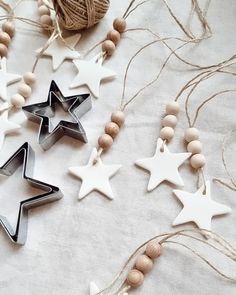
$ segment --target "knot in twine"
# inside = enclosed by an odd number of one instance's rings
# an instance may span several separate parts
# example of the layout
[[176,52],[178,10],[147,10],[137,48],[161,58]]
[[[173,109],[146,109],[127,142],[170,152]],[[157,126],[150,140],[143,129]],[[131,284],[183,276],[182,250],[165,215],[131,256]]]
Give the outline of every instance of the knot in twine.
[[61,24],[65,29],[72,30],[78,30],[92,27],[102,19],[105,15],[108,10],[109,6],[109,0],[53,0],[55,10],[58,18]]

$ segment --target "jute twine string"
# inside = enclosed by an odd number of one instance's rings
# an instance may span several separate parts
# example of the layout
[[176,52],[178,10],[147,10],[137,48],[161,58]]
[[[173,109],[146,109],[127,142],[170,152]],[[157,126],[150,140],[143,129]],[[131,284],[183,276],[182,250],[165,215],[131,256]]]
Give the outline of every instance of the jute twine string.
[[[156,236],[150,239],[137,248],[129,258],[121,270],[110,285],[102,291],[97,294],[100,295],[114,295],[123,294],[128,286],[125,283],[126,277],[129,270],[132,269],[135,260],[137,256],[145,252],[145,248],[148,243],[152,241],[156,241],[163,245],[171,244],[182,247],[189,251],[196,256],[201,260],[219,275],[225,279],[229,280],[234,283],[236,283],[236,276],[225,274],[221,269],[217,267],[208,259],[196,250],[183,241],[176,241],[176,238],[183,239],[187,239],[187,241],[194,241],[213,249],[218,253],[222,255],[226,259],[228,259],[234,263],[236,262],[236,249],[228,242],[220,236],[214,232],[202,229],[186,229],[170,233],[168,233]],[[207,235],[208,239],[207,240],[202,237]]]
[[72,30],[78,30],[92,27],[102,19],[106,13],[109,7],[109,0],[53,0],[54,7],[58,18],[60,23],[65,29]]

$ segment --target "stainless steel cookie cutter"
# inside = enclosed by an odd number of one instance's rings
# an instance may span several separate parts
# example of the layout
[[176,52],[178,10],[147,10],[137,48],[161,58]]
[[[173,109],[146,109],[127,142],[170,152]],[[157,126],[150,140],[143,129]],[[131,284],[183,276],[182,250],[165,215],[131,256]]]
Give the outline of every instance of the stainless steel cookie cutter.
[[32,178],[34,165],[34,152],[27,142],[20,147],[0,169],[0,175],[11,176],[17,169],[17,168],[23,165],[23,171],[22,175],[25,180],[32,186],[40,189],[46,192],[41,194],[22,201],[20,203],[18,216],[16,228],[15,231],[4,216],[0,215],[0,223],[12,241],[17,244],[21,245],[25,244],[27,238],[28,210],[60,199],[64,196],[63,195],[58,187],[40,181]]
[[[48,149],[62,137],[62,136],[67,135],[86,143],[87,141],[87,137],[84,129],[82,125],[79,120],[80,117],[92,108],[91,94],[74,95],[68,97],[64,97],[56,83],[52,80],[50,87],[47,101],[30,105],[23,107],[23,110],[28,118],[30,120],[40,124],[38,139],[39,144],[41,145],[44,150]],[[65,121],[61,120],[51,133],[50,128],[51,125],[50,118],[54,116],[55,112],[55,108],[56,104],[61,105],[63,109],[71,115],[73,122]]]

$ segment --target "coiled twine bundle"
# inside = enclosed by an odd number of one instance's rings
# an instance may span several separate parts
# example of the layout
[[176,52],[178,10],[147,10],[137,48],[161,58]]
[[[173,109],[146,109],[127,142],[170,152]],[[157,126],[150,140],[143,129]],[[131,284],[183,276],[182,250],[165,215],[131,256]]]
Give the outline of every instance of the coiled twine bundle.
[[65,29],[72,30],[78,30],[87,28],[91,27],[100,21],[105,15],[108,10],[109,6],[109,0],[53,0],[54,6],[58,19],[60,23]]

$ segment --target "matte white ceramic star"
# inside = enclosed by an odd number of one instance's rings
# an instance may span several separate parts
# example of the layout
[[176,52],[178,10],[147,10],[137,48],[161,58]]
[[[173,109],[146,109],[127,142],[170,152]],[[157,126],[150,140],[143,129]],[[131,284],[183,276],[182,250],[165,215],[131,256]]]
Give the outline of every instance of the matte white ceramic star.
[[121,167],[121,165],[104,165],[100,157],[98,158],[96,163],[94,165],[94,161],[97,157],[97,150],[95,147],[92,152],[87,166],[77,167],[73,167],[69,168],[69,172],[75,176],[82,180],[82,183],[79,194],[79,199],[82,199],[88,195],[91,191],[97,191],[101,193],[110,199],[114,198],[112,190],[110,185],[109,180],[112,176],[114,176]]
[[163,181],[167,181],[175,185],[180,186],[184,185],[182,178],[180,176],[178,169],[184,162],[187,159],[191,156],[191,153],[171,153],[168,149],[166,145],[161,138],[158,138],[157,145],[155,154],[153,157],[149,158],[142,159],[135,162],[136,165],[150,172],[150,177],[147,190],[151,191],[161,184]]
[[72,82],[70,86],[70,88],[76,88],[82,86],[87,86],[88,88],[94,96],[98,98],[99,96],[100,88],[100,84],[102,80],[114,78],[116,75],[116,73],[102,66],[103,60],[103,56],[102,58],[100,53],[92,59],[90,60],[75,60],[73,61],[75,65],[78,70],[78,74],[77,75]]
[[12,133],[13,133],[17,130],[21,128],[21,126],[12,122],[11,123],[8,119],[8,112],[9,112],[7,108],[8,104],[9,103],[5,103],[3,104],[5,105],[1,106],[0,115],[0,149],[2,148],[4,141],[6,135]]
[[20,75],[9,73],[7,71],[7,60],[4,56],[1,60],[0,79],[0,97],[3,101],[7,101],[7,86],[21,80],[22,77]]
[[[101,291],[94,282],[91,282],[90,285],[90,295],[97,295],[100,291],[101,293]],[[121,295],[128,295],[128,293],[126,292]]]
[[173,223],[174,226],[183,224],[191,222],[194,222],[200,229],[211,230],[211,226],[212,218],[215,216],[223,215],[231,212],[231,208],[216,202],[211,199],[211,190],[210,181],[206,181],[206,191],[204,184],[196,193],[191,193],[179,190],[173,190],[174,193],[177,197],[184,207]]
[[[74,49],[76,45],[79,41],[81,37],[81,34],[75,34],[75,35],[65,38],[64,37],[64,41],[59,37],[56,38],[43,53],[43,56],[48,56],[52,58],[52,66],[54,71],[56,71],[66,59],[71,60],[72,60],[76,59],[80,57],[80,54],[75,50]],[[37,50],[36,49],[36,53],[41,53],[39,52],[43,49],[41,48]]]

